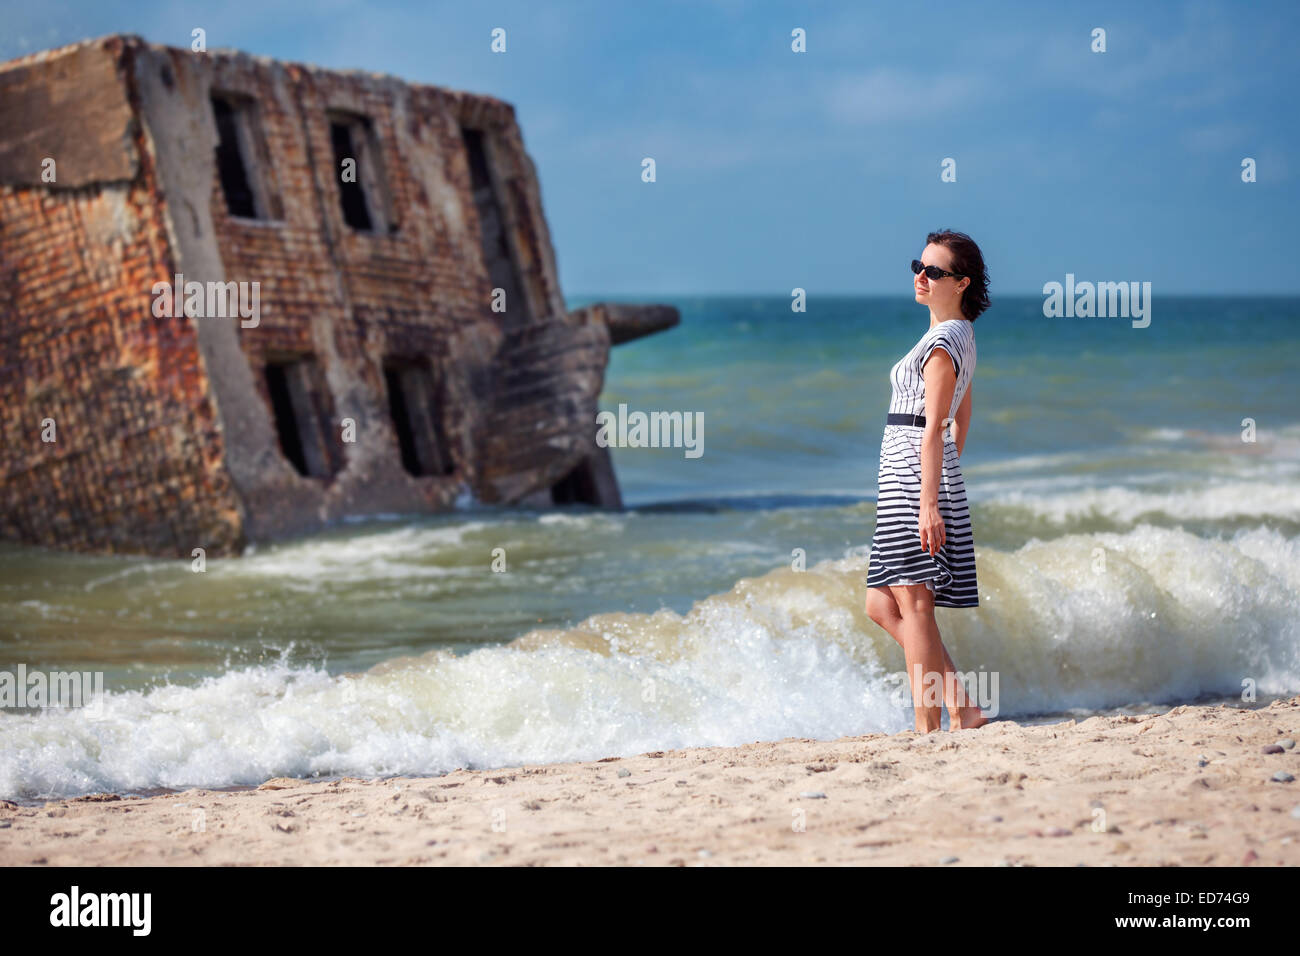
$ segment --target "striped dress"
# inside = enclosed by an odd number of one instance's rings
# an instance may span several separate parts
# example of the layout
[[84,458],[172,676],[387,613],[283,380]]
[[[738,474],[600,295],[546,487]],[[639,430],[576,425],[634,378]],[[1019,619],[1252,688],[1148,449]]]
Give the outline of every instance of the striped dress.
[[[879,462],[876,525],[871,546],[867,588],[895,584],[925,584],[933,591],[935,607],[977,607],[978,599],[972,528],[957,448],[945,428],[941,479],[938,488],[938,505],[945,527],[945,542],[934,557],[922,549],[918,529],[921,477],[921,426],[885,424]],[[948,417],[954,418],[971,382],[977,360],[972,322],[965,319],[952,319],[935,324],[891,370],[892,396],[888,412],[925,415],[923,365],[937,347],[949,352],[956,370],[956,385]]]

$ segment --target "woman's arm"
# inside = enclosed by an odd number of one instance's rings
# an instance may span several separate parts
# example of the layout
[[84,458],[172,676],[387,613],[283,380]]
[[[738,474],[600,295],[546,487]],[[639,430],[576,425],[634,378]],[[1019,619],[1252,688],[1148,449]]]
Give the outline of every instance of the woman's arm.
[[973,380],[968,386],[964,397],[956,412],[954,427],[954,442],[956,442],[959,458],[962,454],[967,435],[972,406]]
[[933,350],[923,369],[925,385],[925,413],[926,423],[921,441],[921,470],[920,509],[918,527],[922,548],[934,555],[944,543],[946,531],[938,507],[938,491],[943,459],[943,434],[946,418],[956,386],[955,366],[949,353],[941,345]]

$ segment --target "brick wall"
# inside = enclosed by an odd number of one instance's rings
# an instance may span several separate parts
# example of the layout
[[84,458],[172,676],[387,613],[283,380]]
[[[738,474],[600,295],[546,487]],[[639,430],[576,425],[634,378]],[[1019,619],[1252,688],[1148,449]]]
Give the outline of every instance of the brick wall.
[[[194,546],[230,549],[238,545],[242,522],[224,465],[221,437],[191,327],[152,318],[152,284],[172,278],[168,241],[156,199],[156,180],[137,125],[125,131],[140,160],[134,180],[76,187],[0,186],[0,535],[37,544],[86,550],[188,555]],[[53,60],[5,70],[5,92],[16,102],[18,91],[86,80]],[[104,63],[95,65],[125,91],[122,44],[107,44]],[[58,178],[78,179],[72,159],[54,151]],[[41,440],[43,419],[54,419],[57,442]]]
[[[442,510],[466,487],[484,502],[539,501],[549,488],[595,454],[594,422],[611,336],[596,312],[566,313],[536,176],[511,105],[492,98],[364,73],[328,71],[233,53],[200,54],[111,36],[0,66],[0,472],[0,536],[61,547],[188,556],[194,546],[218,555],[237,552],[244,543],[310,532],[345,515]],[[413,476],[404,470],[383,371],[386,359],[427,360],[443,385],[442,422],[452,473]],[[328,410],[331,474],[299,474],[280,446],[265,365],[307,354],[316,360],[310,376],[293,378]],[[187,281],[258,283],[261,309],[257,327],[242,327],[238,318],[154,318],[150,288],[180,272]],[[378,175],[386,230],[361,232],[344,221],[331,117],[365,117],[372,197]],[[210,98],[215,94],[252,111],[239,122],[263,218],[230,215],[216,157],[220,137]],[[48,150],[67,160],[57,184],[42,184],[35,170]],[[481,131],[482,158],[472,161],[461,129]],[[512,290],[504,315],[490,308],[497,284]],[[58,443],[39,442],[44,418],[56,420]],[[356,423],[356,443],[337,440],[344,420]]]

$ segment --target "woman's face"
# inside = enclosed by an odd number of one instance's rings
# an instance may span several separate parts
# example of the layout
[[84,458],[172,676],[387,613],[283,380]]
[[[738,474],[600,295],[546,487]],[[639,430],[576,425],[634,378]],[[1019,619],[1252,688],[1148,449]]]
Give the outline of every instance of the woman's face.
[[[924,270],[914,276],[915,299],[919,303],[927,306],[936,313],[943,316],[960,315],[961,292],[970,281],[964,277],[947,276],[935,280],[929,279]],[[936,244],[927,244],[919,260],[925,265],[934,265],[946,271],[952,271],[952,253],[947,247]]]

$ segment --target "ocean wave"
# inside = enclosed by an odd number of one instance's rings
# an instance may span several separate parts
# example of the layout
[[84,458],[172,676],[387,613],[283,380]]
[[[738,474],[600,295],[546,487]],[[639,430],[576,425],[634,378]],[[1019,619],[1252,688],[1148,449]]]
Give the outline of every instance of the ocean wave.
[[1113,486],[1067,490],[1057,487],[1047,493],[1004,491],[980,500],[986,509],[1023,512],[1059,526],[1100,518],[1123,524],[1130,524],[1159,516],[1175,522],[1193,519],[1201,522],[1246,519],[1300,521],[1300,481],[1219,481],[1180,488],[1164,485],[1131,487]]
[[[903,652],[864,612],[866,559],[860,552],[799,571],[781,567],[698,602],[687,612],[597,614],[570,628],[533,631],[510,643],[455,656],[443,650],[389,661],[363,673],[340,675],[283,661],[233,669],[199,683],[107,694],[101,712],[74,710],[0,715],[0,796],[12,798],[256,783],[274,776],[434,774],[460,767],[491,767],[597,758],[685,746],[727,745],[792,736],[826,738],[911,728],[910,704],[902,687]],[[997,674],[997,711],[1012,716],[1239,693],[1246,681],[1262,696],[1300,688],[1300,541],[1263,527],[1209,540],[1178,529],[1141,525],[1124,533],[1070,534],[1007,551],[977,547],[980,608],[938,610],[938,621],[959,670]]]

